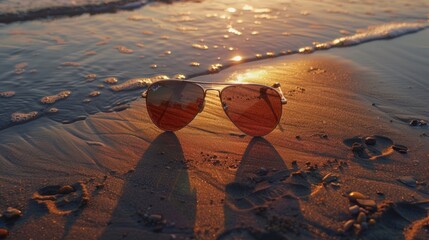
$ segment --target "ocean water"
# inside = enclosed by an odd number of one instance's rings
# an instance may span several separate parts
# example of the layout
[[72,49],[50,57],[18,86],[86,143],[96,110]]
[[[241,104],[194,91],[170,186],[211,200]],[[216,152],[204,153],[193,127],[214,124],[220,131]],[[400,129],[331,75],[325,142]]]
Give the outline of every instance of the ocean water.
[[51,0],[33,1],[4,0],[0,3],[0,130],[42,117],[47,117],[59,122],[68,123],[84,119],[89,115],[102,111],[119,111],[127,108],[128,103],[140,97],[148,82],[165,78],[190,78],[205,74],[213,74],[235,64],[291,54],[306,54],[331,48],[352,47],[370,41],[389,39],[428,29],[429,4],[428,0],[404,1],[368,1],[313,0],[229,1],[225,0],[211,1],[175,1],[169,4],[162,1],[103,1],[95,0],[55,1]]

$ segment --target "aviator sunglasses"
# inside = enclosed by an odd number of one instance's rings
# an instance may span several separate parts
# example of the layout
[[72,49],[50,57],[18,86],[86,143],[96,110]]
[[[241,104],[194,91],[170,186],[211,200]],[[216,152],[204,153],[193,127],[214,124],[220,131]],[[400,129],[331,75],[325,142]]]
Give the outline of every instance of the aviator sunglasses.
[[273,131],[278,124],[282,115],[282,105],[288,103],[282,92],[279,83],[274,84],[272,87],[258,84],[246,83],[222,83],[175,80],[161,80],[151,84],[143,94],[143,96],[146,100],[147,111],[153,123],[162,130],[169,131],[176,131],[188,125],[203,109],[205,105],[205,98],[207,91],[213,90],[218,92],[223,110],[236,127],[246,134],[253,136],[263,136]]

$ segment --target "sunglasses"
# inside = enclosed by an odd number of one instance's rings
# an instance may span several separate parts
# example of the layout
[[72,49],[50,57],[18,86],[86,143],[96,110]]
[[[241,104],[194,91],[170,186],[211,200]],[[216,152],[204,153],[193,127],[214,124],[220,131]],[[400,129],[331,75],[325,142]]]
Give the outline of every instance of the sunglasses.
[[147,111],[153,123],[159,128],[166,131],[176,131],[188,125],[203,109],[205,105],[205,98],[207,91],[211,90],[218,91],[223,110],[236,127],[246,134],[253,136],[263,136],[273,131],[278,124],[282,115],[282,105],[288,103],[282,92],[279,83],[274,84],[272,87],[258,84],[246,83],[221,83],[173,80],[160,80],[149,85],[147,90],[142,95],[146,100]]

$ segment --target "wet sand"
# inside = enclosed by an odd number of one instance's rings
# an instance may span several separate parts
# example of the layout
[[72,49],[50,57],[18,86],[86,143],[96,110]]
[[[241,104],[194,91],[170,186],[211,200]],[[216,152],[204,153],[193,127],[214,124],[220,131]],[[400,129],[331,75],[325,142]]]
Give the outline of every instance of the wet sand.
[[[1,218],[0,225],[10,231],[9,239],[261,239],[341,239],[345,238],[386,239],[427,239],[429,220],[427,216],[429,189],[426,181],[429,168],[428,126],[409,126],[408,121],[396,118],[377,106],[369,96],[380,90],[380,100],[389,95],[386,89],[367,88],[384,81],[383,75],[371,73],[367,68],[330,52],[322,52],[309,55],[299,55],[239,65],[216,74],[194,78],[203,81],[227,81],[231,79],[267,84],[280,82],[288,100],[278,128],[264,138],[253,138],[244,135],[225,117],[215,92],[208,94],[205,108],[189,126],[175,133],[166,133],[154,127],[147,114],[144,98],[133,102],[130,108],[120,112],[95,114],[84,120],[65,125],[45,118],[2,130],[0,141],[0,182],[1,210],[12,207],[22,210],[22,216],[15,219]],[[362,199],[347,195],[353,191],[363,194]],[[398,145],[404,145],[409,148],[401,153]],[[71,192],[67,188],[59,189],[66,185],[71,185]],[[365,141],[371,135],[373,140]]]

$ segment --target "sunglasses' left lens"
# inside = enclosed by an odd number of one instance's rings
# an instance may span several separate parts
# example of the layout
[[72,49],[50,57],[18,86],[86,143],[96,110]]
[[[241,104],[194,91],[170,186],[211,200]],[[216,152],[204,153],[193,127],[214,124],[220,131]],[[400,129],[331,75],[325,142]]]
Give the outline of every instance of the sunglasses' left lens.
[[192,121],[202,108],[204,101],[204,90],[196,84],[182,81],[161,81],[151,85],[148,90],[146,99],[147,109],[150,117],[153,123],[160,128],[166,131],[175,131],[184,127]]

